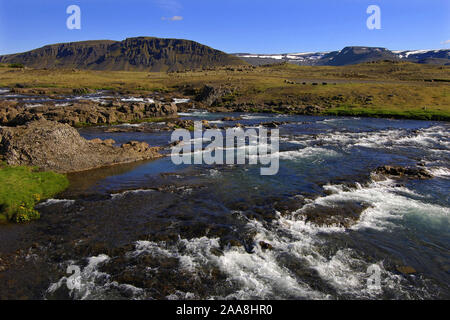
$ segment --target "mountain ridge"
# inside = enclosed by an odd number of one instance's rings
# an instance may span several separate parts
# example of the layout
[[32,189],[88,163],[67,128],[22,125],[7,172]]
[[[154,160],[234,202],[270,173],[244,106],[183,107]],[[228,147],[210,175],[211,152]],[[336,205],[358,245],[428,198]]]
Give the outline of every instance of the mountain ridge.
[[51,69],[55,68],[115,71],[132,71],[171,72],[222,66],[231,66],[247,64],[257,65],[272,64],[283,62],[311,66],[342,66],[382,60],[392,60],[405,61],[426,64],[450,65],[450,49],[422,50],[390,50],[380,47],[354,46],[348,46],[338,51],[272,54],[226,53],[194,41],[181,39],[148,37],[133,37],[121,41],[109,40],[91,40],[52,44],[26,52],[4,55],[0,55],[0,63],[22,64],[28,67]]
[[418,50],[399,50],[393,51],[380,47],[348,46],[339,51],[317,52],[294,53],[270,54],[234,53],[234,55],[254,65],[270,64],[284,62],[300,65],[321,66],[337,66],[348,65],[381,60],[393,60],[406,61],[418,63],[427,63],[443,65],[450,65],[450,49]]
[[25,52],[0,56],[0,63],[19,63],[28,67],[39,68],[69,68],[93,70],[122,71],[147,71],[152,72],[179,71],[196,68],[247,64],[239,58],[191,40],[148,37],[133,37],[122,41],[106,40],[93,40],[53,44]]

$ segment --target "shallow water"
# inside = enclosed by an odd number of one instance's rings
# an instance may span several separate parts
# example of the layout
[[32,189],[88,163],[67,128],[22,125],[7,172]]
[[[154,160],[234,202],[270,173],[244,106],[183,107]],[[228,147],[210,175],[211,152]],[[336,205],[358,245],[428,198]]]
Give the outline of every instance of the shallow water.
[[[11,262],[11,267],[0,275],[1,297],[93,299],[197,299],[201,298],[254,299],[333,299],[352,298],[419,299],[450,298],[450,227],[450,144],[449,123],[401,120],[248,114],[217,114],[196,111],[180,115],[185,119],[205,119],[220,126],[238,123],[254,128],[263,122],[276,121],[288,122],[280,127],[280,170],[276,176],[261,176],[258,166],[243,165],[239,166],[174,165],[169,158],[102,169],[70,175],[71,187],[59,197],[67,201],[49,201],[40,205],[42,220],[26,226],[9,226],[2,229],[1,258]],[[431,180],[373,181],[369,173],[381,165],[415,166],[419,161],[436,176]],[[359,222],[346,228],[337,225],[319,226],[305,220],[303,213],[315,209],[334,212],[338,215],[355,207],[363,208]],[[79,130],[85,138],[112,138],[118,143],[137,140],[163,146],[169,143],[171,133],[107,133],[100,127]],[[367,286],[374,267],[379,273],[380,287]],[[242,120],[232,122],[220,120],[226,116],[241,116]],[[398,270],[406,265],[417,271],[406,275]],[[74,277],[66,273],[68,267],[79,272]]]

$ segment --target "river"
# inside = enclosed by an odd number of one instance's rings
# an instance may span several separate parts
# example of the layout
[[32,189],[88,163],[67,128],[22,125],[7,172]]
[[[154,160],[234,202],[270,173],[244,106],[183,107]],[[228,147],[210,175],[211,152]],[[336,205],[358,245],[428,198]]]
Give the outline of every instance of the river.
[[[63,299],[423,299],[450,298],[450,125],[444,122],[336,117],[295,116],[259,114],[223,114],[193,111],[181,114],[182,119],[205,120],[220,126],[239,123],[246,127],[257,127],[263,122],[280,121],[280,167],[277,175],[261,176],[259,165],[174,165],[169,157],[69,175],[71,187],[57,198],[40,204],[41,220],[28,224],[0,226],[0,253],[8,268],[0,273],[0,298]],[[135,140],[165,147],[170,141],[170,132],[106,132],[104,127],[79,129],[84,138],[114,139],[118,143]],[[381,165],[416,166],[420,164],[435,176],[431,179],[373,179],[371,172]],[[305,218],[310,212],[358,219],[347,226],[337,224],[318,225]],[[223,121],[224,116],[241,117],[239,121]]]

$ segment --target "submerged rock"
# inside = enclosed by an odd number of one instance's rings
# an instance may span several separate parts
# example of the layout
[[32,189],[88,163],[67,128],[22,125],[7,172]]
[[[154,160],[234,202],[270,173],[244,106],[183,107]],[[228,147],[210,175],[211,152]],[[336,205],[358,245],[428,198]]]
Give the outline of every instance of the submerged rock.
[[403,274],[412,274],[416,273],[416,271],[413,267],[409,266],[398,266],[397,269],[397,271]]
[[358,222],[363,211],[370,206],[366,203],[350,201],[342,201],[334,203],[333,206],[316,205],[304,207],[299,213],[302,217],[303,215],[306,223],[312,223],[315,225],[329,227],[333,226],[349,228]]
[[161,157],[158,152],[159,148],[151,147],[142,142],[129,142],[118,147],[113,140],[105,140],[95,139],[91,141],[82,138],[77,130],[66,124],[44,120],[30,122],[24,126],[0,128],[0,156],[10,165],[24,165],[37,166],[45,170],[51,170],[63,173],[81,171],[116,164],[126,163]]

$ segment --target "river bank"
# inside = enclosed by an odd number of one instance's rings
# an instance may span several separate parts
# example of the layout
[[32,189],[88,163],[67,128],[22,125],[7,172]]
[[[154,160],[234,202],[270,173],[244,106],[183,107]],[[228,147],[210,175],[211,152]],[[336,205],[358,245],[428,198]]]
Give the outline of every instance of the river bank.
[[[163,73],[62,70],[44,70],[34,69],[0,68],[0,86],[6,99],[20,101],[24,96],[31,98],[27,100],[29,105],[44,104],[74,103],[83,97],[94,100],[124,104],[126,99],[131,99],[144,104],[152,100],[167,103],[176,102],[180,110],[195,109],[206,109],[212,112],[266,112],[287,114],[361,116],[393,118],[448,121],[450,117],[449,66],[437,66],[389,61],[341,67],[303,67],[286,64],[256,67],[229,68],[225,67],[170,73]],[[94,123],[114,123],[114,119],[95,117]],[[184,109],[181,102],[190,100]],[[89,117],[83,117],[78,121],[82,123]]]

